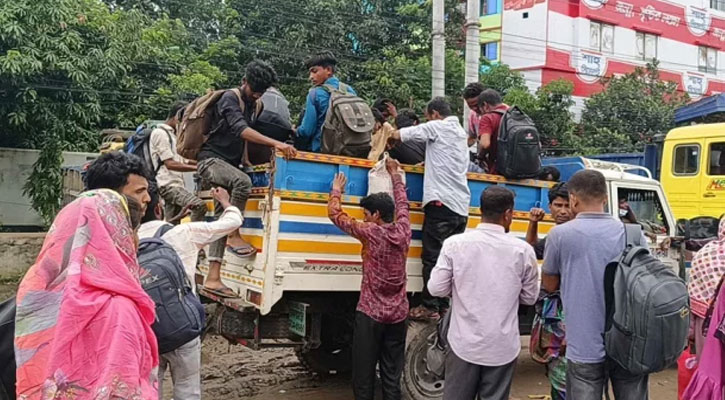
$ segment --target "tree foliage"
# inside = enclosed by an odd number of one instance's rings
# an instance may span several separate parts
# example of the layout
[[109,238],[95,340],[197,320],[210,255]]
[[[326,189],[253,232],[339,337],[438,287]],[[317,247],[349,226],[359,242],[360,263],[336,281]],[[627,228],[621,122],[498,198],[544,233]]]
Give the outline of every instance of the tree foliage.
[[[25,187],[35,209],[49,222],[59,207],[61,151],[95,151],[99,143],[99,130],[112,127],[132,127],[146,119],[162,119],[168,106],[177,99],[191,99],[211,89],[239,86],[247,63],[256,58],[267,60],[278,72],[281,90],[290,101],[293,114],[299,114],[310,86],[303,62],[310,54],[330,49],[338,58],[338,75],[370,102],[379,97],[391,98],[400,107],[411,107],[420,112],[431,94],[431,0],[274,0],[183,0],[14,0],[0,3],[0,116],[0,146],[34,148],[43,150]],[[656,65],[604,81],[604,91],[587,101],[581,125],[573,123],[571,112],[573,84],[555,80],[531,94],[522,75],[503,64],[488,65],[480,81],[502,93],[506,102],[521,107],[536,123],[546,146],[572,153],[602,150],[615,143],[621,149],[630,149],[671,127],[674,109],[686,100],[673,83],[660,83]],[[462,113],[464,18],[459,0],[446,0],[446,92],[457,113]]]
[[661,81],[656,61],[643,68],[637,68],[632,73],[603,80],[604,90],[586,101],[582,117],[582,136],[596,142],[600,139],[589,138],[603,135],[601,142],[613,140],[608,146],[627,148],[639,147],[644,143],[650,142],[654,135],[667,132],[674,127],[674,113],[677,108],[685,104],[689,99],[687,94],[679,90],[676,82]]
[[[292,112],[300,112],[309,87],[304,61],[312,53],[330,49],[339,59],[339,77],[355,87],[368,101],[380,96],[391,97],[401,104],[420,107],[430,98],[430,0],[319,0],[314,2],[249,0],[59,0],[16,0],[0,3],[0,114],[8,116],[0,121],[0,146],[35,148],[42,151],[25,189],[34,207],[49,222],[59,207],[61,151],[95,151],[100,141],[99,130],[111,127],[132,127],[148,118],[161,119],[169,105],[177,99],[191,99],[210,88],[234,87],[240,84],[246,63],[257,58],[266,60],[275,67],[280,78],[280,87],[292,103]],[[456,0],[447,0],[447,91],[460,109],[459,93],[463,79],[463,59],[458,51],[463,41],[463,16]]]

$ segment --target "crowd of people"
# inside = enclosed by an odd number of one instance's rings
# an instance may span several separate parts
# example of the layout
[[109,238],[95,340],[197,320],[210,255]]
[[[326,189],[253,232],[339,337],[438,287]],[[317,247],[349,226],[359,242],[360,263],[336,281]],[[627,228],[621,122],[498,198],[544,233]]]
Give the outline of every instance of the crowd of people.
[[[473,111],[465,129],[445,98],[433,98],[424,109],[425,123],[410,109],[398,110],[390,99],[380,98],[372,108],[376,123],[368,159],[378,160],[387,152],[386,167],[393,183],[393,194],[375,193],[362,199],[363,222],[344,213],[341,199],[347,184],[344,173],[334,177],[328,205],[329,218],[337,227],[362,242],[363,272],[361,290],[354,321],[353,352],[353,391],[356,399],[373,399],[378,370],[385,399],[401,399],[400,379],[404,364],[407,320],[438,321],[449,314],[444,400],[508,400],[519,350],[518,308],[556,297],[554,313],[563,317],[559,329],[565,337],[546,364],[554,399],[600,400],[610,381],[617,400],[648,399],[648,375],[632,375],[607,358],[603,336],[605,326],[604,267],[625,248],[625,230],[621,220],[605,212],[608,195],[603,174],[586,169],[549,189],[549,207],[556,226],[541,240],[538,225],[546,215],[543,209],[532,208],[525,242],[508,234],[513,221],[515,192],[494,184],[479,193],[470,193],[467,172],[495,173],[496,135],[507,107],[497,92],[474,82],[463,90],[463,99]],[[22,399],[71,398],[162,398],[160,380],[170,370],[175,400],[201,399],[201,345],[198,337],[170,351],[161,353],[152,326],[158,320],[154,303],[140,285],[145,270],[136,256],[140,240],[160,238],[177,253],[186,277],[194,283],[199,250],[208,246],[209,270],[202,288],[220,298],[238,295],[222,283],[220,271],[225,252],[239,258],[253,258],[257,250],[239,235],[252,181],[241,169],[253,145],[275,149],[291,159],[299,149],[319,152],[332,89],[354,94],[355,90],[335,77],[336,60],[329,52],[312,56],[306,64],[312,84],[299,127],[289,126],[295,145],[270,137],[254,127],[264,109],[258,105],[276,82],[275,69],[260,60],[248,64],[240,89],[226,91],[212,108],[212,127],[195,161],[183,158],[177,153],[177,133],[187,104],[179,101],[170,108],[165,122],[152,129],[149,142],[153,172],[136,156],[119,152],[104,154],[92,163],[85,174],[86,193],[59,212],[46,237],[41,253],[18,287],[15,333],[16,393]],[[693,339],[702,365],[693,379],[689,399],[714,399],[722,386],[725,289],[717,286],[725,270],[722,260],[725,224],[721,223],[721,238],[704,248],[692,264]],[[406,267],[412,234],[405,187],[400,175],[400,164],[424,164],[422,260],[423,290],[419,305],[409,308]],[[195,172],[216,201],[214,222],[204,222],[207,204],[184,186],[183,172]],[[467,230],[471,195],[480,196],[481,221],[476,228]],[[542,169],[541,179],[559,181],[558,170]],[[178,224],[188,214],[192,222]]]

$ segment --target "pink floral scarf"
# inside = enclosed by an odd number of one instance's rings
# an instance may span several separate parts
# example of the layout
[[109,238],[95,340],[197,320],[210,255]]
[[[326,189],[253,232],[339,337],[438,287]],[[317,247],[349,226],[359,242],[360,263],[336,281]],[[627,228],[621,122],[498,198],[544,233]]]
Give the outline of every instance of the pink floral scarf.
[[705,318],[707,311],[714,299],[716,294],[716,289],[725,272],[725,217],[720,222],[718,232],[718,239],[710,242],[697,252],[692,261],[688,286],[692,312],[697,316]]
[[19,399],[157,399],[156,369],[158,364],[157,342],[151,327],[155,317],[154,303],[141,287],[139,280],[140,268],[137,261],[134,234],[131,228],[125,199],[109,189],[86,193],[61,211],[50,228],[39,256],[22,281],[18,291],[15,342],[17,368],[17,394]]

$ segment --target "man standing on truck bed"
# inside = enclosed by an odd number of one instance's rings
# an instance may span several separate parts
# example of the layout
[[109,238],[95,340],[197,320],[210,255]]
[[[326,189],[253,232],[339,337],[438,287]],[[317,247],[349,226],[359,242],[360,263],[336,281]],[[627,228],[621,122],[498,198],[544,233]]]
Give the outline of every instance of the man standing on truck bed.
[[331,89],[342,89],[353,95],[357,94],[353,88],[344,84],[335,76],[337,61],[333,53],[329,51],[324,51],[310,57],[305,64],[309,72],[309,78],[314,86],[308,93],[302,121],[296,131],[298,141],[305,144],[300,150],[320,153],[322,144],[322,129],[330,103]]
[[427,144],[425,162],[423,204],[425,217],[422,230],[423,234],[423,247],[422,256],[424,285],[421,305],[410,310],[410,318],[419,320],[440,319],[440,313],[448,309],[448,299],[433,297],[428,290],[427,285],[432,270],[436,264],[444,240],[453,235],[464,232],[467,224],[470,200],[470,191],[468,187],[466,174],[469,166],[469,152],[467,144],[467,135],[456,116],[452,113],[451,108],[444,98],[438,96],[428,103],[425,114],[428,122],[422,124],[401,129],[393,133],[392,138],[406,142],[423,142]]
[[353,346],[353,391],[356,400],[373,400],[376,369],[378,362],[382,382],[383,398],[387,400],[399,400],[401,396],[400,382],[403,366],[407,325],[406,320],[408,310],[406,264],[411,238],[411,231],[405,186],[398,171],[400,165],[396,160],[388,159],[386,166],[393,182],[395,203],[388,193],[375,193],[364,198],[359,202],[364,212],[364,222],[357,221],[342,210],[341,199],[347,180],[342,172],[335,177],[328,206],[329,219],[339,228],[362,242],[363,273],[360,296],[354,323]]
[[[277,78],[275,70],[267,63],[260,61],[252,61],[247,65],[242,85],[239,90],[227,90],[214,106],[212,125],[208,138],[204,143],[198,155],[198,175],[205,183],[217,187],[225,188],[231,195],[231,204],[243,212],[252,186],[251,180],[240,168],[246,140],[252,142],[274,148],[284,153],[285,157],[294,157],[296,150],[292,146],[265,136],[251,128],[259,112],[256,103],[268,88],[276,84]],[[203,287],[212,293],[222,297],[237,297],[235,293],[223,284],[220,276],[221,262],[226,250],[239,257],[253,257],[257,250],[243,239],[237,229],[227,237],[220,239],[210,245],[208,257],[209,263],[209,271]],[[217,217],[221,216],[223,209],[216,204],[215,213]]]
[[509,106],[503,103],[501,96],[498,92],[492,89],[486,89],[480,95],[478,101],[479,111],[481,115],[479,125],[479,154],[486,166],[488,174],[498,174],[502,172],[496,170],[496,162],[498,147],[498,135],[502,117],[509,108]]

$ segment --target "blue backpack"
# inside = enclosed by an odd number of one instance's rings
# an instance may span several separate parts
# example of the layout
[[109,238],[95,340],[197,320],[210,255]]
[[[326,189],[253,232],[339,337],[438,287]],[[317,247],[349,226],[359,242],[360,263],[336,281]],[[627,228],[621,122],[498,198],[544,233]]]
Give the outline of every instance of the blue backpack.
[[162,235],[172,228],[172,224],[164,224],[152,238],[142,239],[139,244],[138,257],[139,264],[145,271],[141,278],[141,283],[144,289],[153,300],[156,306],[156,320],[152,326],[158,341],[160,354],[163,354],[174,350],[201,335],[205,326],[205,314],[204,309],[199,299],[193,292],[182,262],[175,250],[161,239]]

